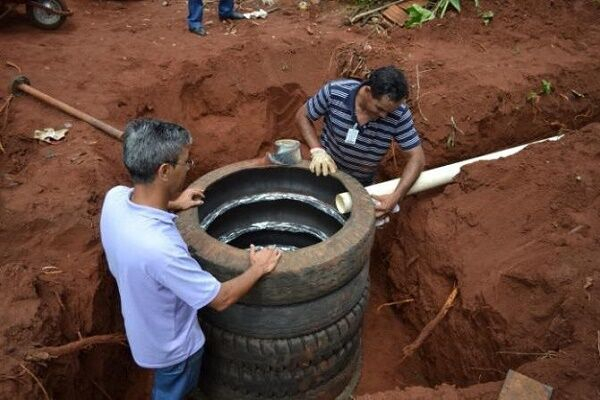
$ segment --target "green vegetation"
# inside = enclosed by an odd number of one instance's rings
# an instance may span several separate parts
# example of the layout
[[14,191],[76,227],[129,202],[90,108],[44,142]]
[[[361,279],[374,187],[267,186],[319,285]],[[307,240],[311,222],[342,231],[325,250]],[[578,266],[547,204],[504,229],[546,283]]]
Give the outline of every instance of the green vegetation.
[[548,81],[546,80],[542,80],[541,91],[542,94],[546,95],[550,94],[553,90],[552,84]]
[[539,100],[540,96],[544,95],[548,95],[551,94],[554,89],[550,81],[544,80],[542,80],[541,83],[539,90],[531,90],[528,94],[526,98],[529,103],[536,104]]
[[[423,24],[436,18],[444,18],[445,15],[449,7],[454,8],[457,12],[461,12],[461,0],[438,0],[431,10],[416,4],[411,5],[407,10],[409,16],[404,25],[407,28],[419,27]],[[494,15],[492,11],[487,11],[480,14],[480,15],[483,20],[485,25],[488,25]],[[479,0],[474,0],[475,7],[479,8]]]
[[[446,12],[448,7],[451,5],[457,12],[461,12],[461,4],[460,0],[438,0],[433,10],[434,15],[436,15],[440,18],[443,18]],[[478,5],[478,1],[476,0],[475,2],[476,6]]]
[[412,28],[418,26],[420,27],[422,24],[435,18],[435,16],[433,12],[417,4],[414,4],[405,10],[408,12],[408,17],[404,25],[407,28]]

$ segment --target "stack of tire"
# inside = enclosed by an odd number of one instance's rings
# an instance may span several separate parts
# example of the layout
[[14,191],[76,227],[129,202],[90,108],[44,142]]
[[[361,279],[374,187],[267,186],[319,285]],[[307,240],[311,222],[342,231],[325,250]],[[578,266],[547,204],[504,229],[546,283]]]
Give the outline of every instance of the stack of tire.
[[[358,182],[343,173],[336,173],[332,179],[339,180],[353,197],[353,212],[340,230],[324,242],[284,254],[276,270],[261,280],[239,303],[220,313],[207,308],[200,312],[200,322],[207,339],[199,390],[207,400],[334,400],[348,400],[360,377],[362,320],[368,299],[369,281],[368,275],[369,257],[374,235],[374,212],[370,197]],[[199,228],[198,211],[190,210],[180,214],[178,225],[193,255],[205,269],[222,281],[230,279],[243,271],[248,265],[248,252],[220,242]],[[211,185],[236,172],[255,167],[252,163],[238,163],[212,172],[198,179],[192,186],[204,189],[208,200]],[[322,196],[317,185],[301,189],[306,194]],[[290,184],[289,191],[298,190],[297,184]]]

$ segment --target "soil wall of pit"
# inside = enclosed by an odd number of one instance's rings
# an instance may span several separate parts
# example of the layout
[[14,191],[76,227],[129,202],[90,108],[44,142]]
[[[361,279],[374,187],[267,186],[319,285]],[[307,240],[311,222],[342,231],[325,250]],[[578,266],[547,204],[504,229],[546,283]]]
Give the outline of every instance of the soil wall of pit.
[[[600,252],[600,183],[597,167],[600,156],[600,123],[595,123],[568,135],[558,142],[535,145],[510,158],[467,166],[455,182],[437,193],[426,194],[407,202],[401,222],[381,234],[393,243],[384,251],[393,300],[414,299],[414,301],[397,307],[397,313],[406,328],[412,329],[414,337],[435,316],[454,286],[459,288],[459,297],[451,311],[420,349],[419,354],[426,380],[432,385],[448,382],[460,386],[503,380],[508,369],[512,368],[555,388],[555,399],[596,399],[600,394],[597,329],[600,323],[600,268],[597,262]],[[412,398],[409,391],[398,397],[376,396],[372,399]],[[447,389],[422,393],[438,399]],[[475,398],[462,391],[462,398]]]

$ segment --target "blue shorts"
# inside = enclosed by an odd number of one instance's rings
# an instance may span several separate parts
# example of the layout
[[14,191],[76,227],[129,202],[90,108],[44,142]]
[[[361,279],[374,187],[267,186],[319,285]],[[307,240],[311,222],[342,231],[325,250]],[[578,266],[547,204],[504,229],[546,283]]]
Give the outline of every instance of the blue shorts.
[[152,400],[178,400],[182,399],[194,389],[198,384],[198,380],[200,371],[203,352],[202,348],[183,361],[175,365],[154,370],[154,379],[152,393]]

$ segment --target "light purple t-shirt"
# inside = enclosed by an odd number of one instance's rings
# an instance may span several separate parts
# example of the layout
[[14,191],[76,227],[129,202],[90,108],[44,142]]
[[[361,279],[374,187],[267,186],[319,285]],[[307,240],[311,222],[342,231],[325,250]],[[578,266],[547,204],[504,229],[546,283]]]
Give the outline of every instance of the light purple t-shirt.
[[118,185],[107,192],[103,205],[100,224],[101,238],[111,272],[117,281],[127,337],[134,359],[138,365],[147,368],[160,368],[176,364],[184,360],[204,346],[205,338],[197,319],[197,310],[209,304],[220,291],[220,282],[207,272],[191,257],[187,247],[175,225],[176,215],[159,209],[135,204],[130,199],[133,189]]

